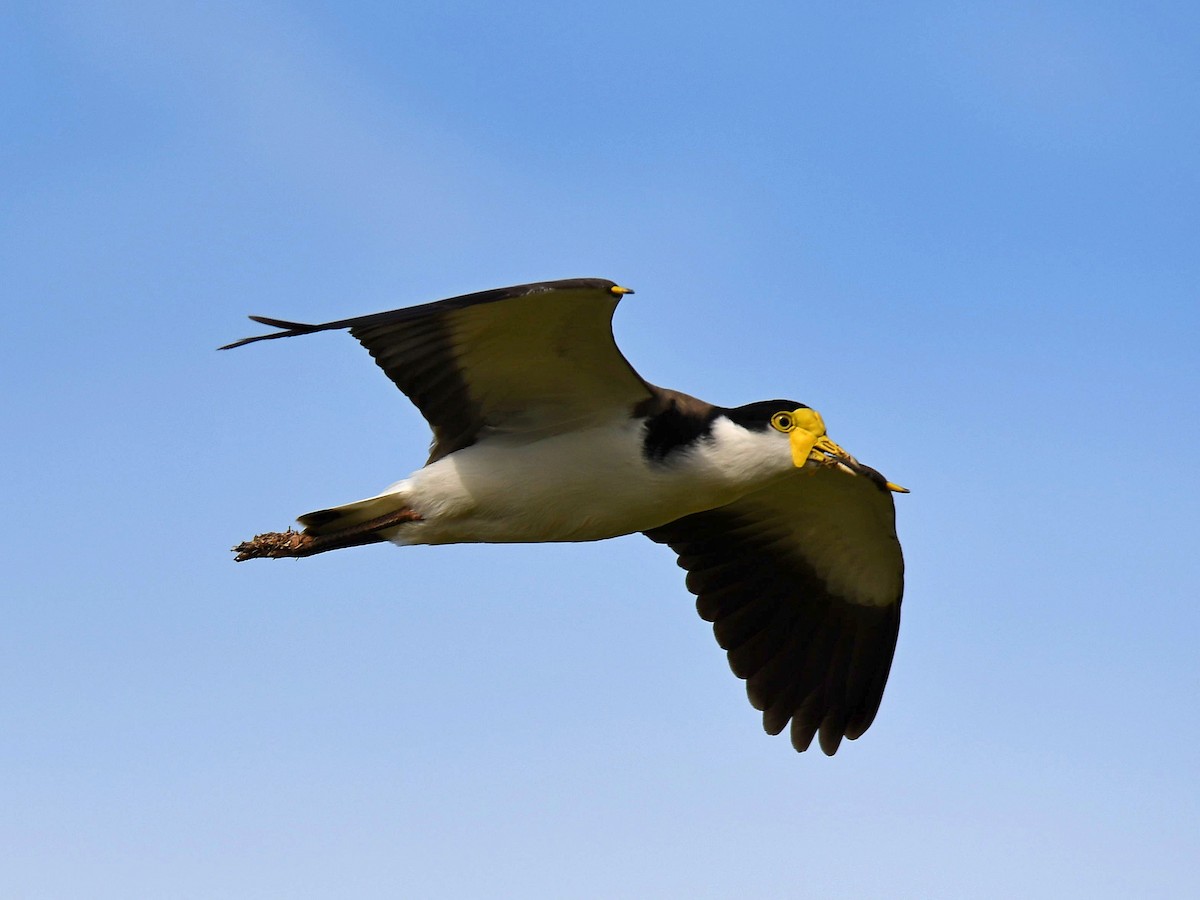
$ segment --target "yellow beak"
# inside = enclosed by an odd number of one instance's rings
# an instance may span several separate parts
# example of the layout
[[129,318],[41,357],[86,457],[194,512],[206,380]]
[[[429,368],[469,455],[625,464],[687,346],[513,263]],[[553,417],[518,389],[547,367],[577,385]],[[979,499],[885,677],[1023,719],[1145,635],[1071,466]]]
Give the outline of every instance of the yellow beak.
[[[827,436],[822,418],[814,409],[802,408],[795,410],[792,414],[795,426],[789,434],[791,451],[794,465],[802,469],[810,459],[817,462],[826,462],[834,460],[857,474],[868,472],[875,478],[879,478],[878,474],[859,463],[855,458]],[[884,482],[888,490],[900,493],[909,493],[908,489],[891,482]]]

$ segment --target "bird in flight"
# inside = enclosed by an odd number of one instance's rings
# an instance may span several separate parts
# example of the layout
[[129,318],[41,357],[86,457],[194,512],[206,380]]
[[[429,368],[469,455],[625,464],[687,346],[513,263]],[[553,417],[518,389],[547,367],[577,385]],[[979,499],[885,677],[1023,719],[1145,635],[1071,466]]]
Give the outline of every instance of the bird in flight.
[[299,516],[303,530],[260,534],[234,548],[238,559],[301,557],[369,543],[422,544],[593,541],[639,532],[675,551],[701,616],[708,621],[770,735],[789,726],[792,747],[804,752],[816,736],[826,755],[867,731],[879,707],[896,645],[903,588],[903,560],[895,529],[894,492],[907,492],[857,460],[828,437],[821,415],[799,401],[776,399],[727,408],[645,382],[617,348],[610,323],[621,298],[634,292],[605,279],[580,278],[494,289],[393,311],[315,325],[251,316],[258,323],[280,329],[221,347],[330,330],[349,330],[428,421],[434,436],[426,465],[376,496]]

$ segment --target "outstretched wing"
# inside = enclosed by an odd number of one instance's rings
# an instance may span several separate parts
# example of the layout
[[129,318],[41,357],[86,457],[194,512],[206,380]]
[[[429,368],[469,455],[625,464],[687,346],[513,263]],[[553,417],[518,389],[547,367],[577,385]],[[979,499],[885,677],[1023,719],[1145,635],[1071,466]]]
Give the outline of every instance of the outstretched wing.
[[688,571],[687,588],[696,595],[699,614],[710,622],[735,674],[746,681],[750,702],[762,712],[765,731],[777,735],[791,719],[791,742],[797,751],[806,751],[816,733],[825,754],[835,753],[843,737],[855,739],[867,731],[878,709],[890,669],[898,633],[903,582],[903,560],[896,536],[894,506],[889,491],[868,478],[830,468],[795,473],[726,507],[690,515],[646,533],[652,540],[669,545],[679,556],[679,565]]
[[622,294],[631,292],[603,279],[571,279],[501,288],[373,315],[315,325],[251,316],[252,320],[284,330],[235,342],[222,350],[261,340],[348,328],[388,376],[419,409],[435,432],[430,461],[473,444],[484,430],[502,433],[557,433],[621,415],[653,395],[650,389],[619,351],[612,336],[611,319]]

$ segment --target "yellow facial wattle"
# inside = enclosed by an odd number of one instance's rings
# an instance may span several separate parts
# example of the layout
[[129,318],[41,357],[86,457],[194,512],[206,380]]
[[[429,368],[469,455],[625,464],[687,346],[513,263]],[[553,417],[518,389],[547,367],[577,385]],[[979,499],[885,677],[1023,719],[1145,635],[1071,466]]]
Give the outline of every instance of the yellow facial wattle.
[[794,410],[777,413],[771,418],[771,424],[776,430],[789,435],[792,456],[795,467],[803,468],[809,459],[824,459],[824,454],[817,452],[818,442],[823,439],[828,444],[835,446],[826,436],[825,424],[819,413],[807,407],[802,407]]
[[[781,411],[770,418],[771,425],[778,431],[788,434],[793,462],[797,468],[804,468],[810,460],[823,464],[839,463],[850,470],[861,469],[860,464],[846,451],[828,437],[823,419],[817,411],[805,406],[791,411]],[[887,481],[885,486],[893,492],[908,493],[907,489]]]

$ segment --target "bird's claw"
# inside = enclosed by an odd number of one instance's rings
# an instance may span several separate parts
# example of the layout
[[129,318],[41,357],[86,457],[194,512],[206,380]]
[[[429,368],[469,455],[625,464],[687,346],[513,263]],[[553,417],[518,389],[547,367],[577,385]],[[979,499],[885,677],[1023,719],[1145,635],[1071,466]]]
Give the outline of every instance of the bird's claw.
[[284,533],[263,533],[232,548],[233,552],[238,553],[234,560],[239,562],[259,558],[294,558],[310,555],[313,536],[288,528]]

